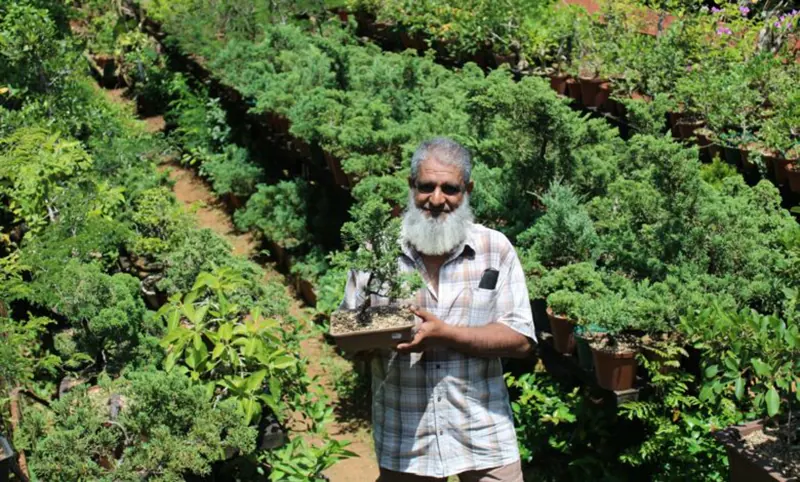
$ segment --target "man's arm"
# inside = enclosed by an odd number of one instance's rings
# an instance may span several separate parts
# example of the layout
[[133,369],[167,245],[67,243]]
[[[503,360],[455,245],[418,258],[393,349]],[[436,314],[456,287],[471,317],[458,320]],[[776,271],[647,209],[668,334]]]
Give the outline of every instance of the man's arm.
[[483,357],[524,358],[528,356],[533,349],[533,344],[529,338],[519,333],[503,323],[495,322],[479,327],[466,327],[449,325],[432,314],[424,310],[415,310],[415,314],[423,320],[411,342],[398,345],[396,350],[402,353],[417,352],[432,346],[443,346],[469,355]]

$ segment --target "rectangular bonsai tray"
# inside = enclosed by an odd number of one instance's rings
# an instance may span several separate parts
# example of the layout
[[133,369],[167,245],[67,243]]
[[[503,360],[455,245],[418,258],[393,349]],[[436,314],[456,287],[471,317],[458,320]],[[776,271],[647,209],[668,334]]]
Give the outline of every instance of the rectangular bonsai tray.
[[393,349],[400,343],[410,341],[413,337],[413,332],[414,324],[400,327],[361,331],[336,334],[331,333],[331,336],[334,340],[337,346],[343,351],[349,353],[355,353],[368,350],[385,348],[388,349]]

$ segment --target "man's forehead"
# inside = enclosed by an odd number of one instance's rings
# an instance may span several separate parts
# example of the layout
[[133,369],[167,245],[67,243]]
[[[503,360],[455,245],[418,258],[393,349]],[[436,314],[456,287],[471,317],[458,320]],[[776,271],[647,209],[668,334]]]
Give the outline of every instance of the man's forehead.
[[452,177],[461,181],[462,174],[460,166],[456,164],[443,162],[435,155],[431,155],[421,162],[419,168],[419,172],[420,176],[443,177]]

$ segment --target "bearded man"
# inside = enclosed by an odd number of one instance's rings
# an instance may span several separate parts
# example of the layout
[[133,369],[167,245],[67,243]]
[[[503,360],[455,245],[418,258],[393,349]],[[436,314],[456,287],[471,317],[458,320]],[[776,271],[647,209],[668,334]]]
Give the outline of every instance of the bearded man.
[[[412,156],[409,205],[403,217],[402,256],[397,260],[404,271],[418,270],[426,284],[416,295],[416,315],[422,319],[411,342],[399,344],[395,350],[372,354],[373,435],[380,469],[379,482],[445,481],[450,475],[458,475],[461,482],[523,482],[517,442],[500,357],[525,358],[531,351],[536,338],[523,269],[512,245],[504,235],[474,222],[468,200],[473,188],[470,153],[451,139],[435,138],[422,144]],[[363,289],[369,277],[368,273],[350,273],[341,308],[354,309],[363,302]],[[372,307],[387,302],[373,296]]]

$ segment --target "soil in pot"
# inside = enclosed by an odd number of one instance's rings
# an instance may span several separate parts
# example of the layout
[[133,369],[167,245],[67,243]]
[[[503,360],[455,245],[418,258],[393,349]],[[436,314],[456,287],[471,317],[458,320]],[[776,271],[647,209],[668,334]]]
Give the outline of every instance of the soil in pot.
[[550,324],[551,331],[553,335],[553,344],[556,351],[563,354],[572,354],[575,350],[575,341],[574,332],[575,324],[566,317],[554,314],[552,310],[548,307],[547,314]]
[[632,343],[620,340],[615,341],[606,336],[593,340],[590,346],[592,350],[593,360],[597,382],[599,386],[605,389],[615,391],[631,389],[635,380],[637,365],[636,357],[637,347]]
[[395,305],[385,305],[387,306],[369,307],[361,314],[356,310],[341,310],[334,312],[331,318],[331,334],[336,335],[358,332],[371,331],[404,327],[415,324],[415,316],[408,308]]
[[338,345],[343,351],[350,352],[381,348],[392,348],[401,342],[410,341],[413,336],[413,330],[415,323],[415,315],[405,306],[388,305],[368,308],[362,312],[358,310],[338,310],[331,315],[330,328],[330,333]]

